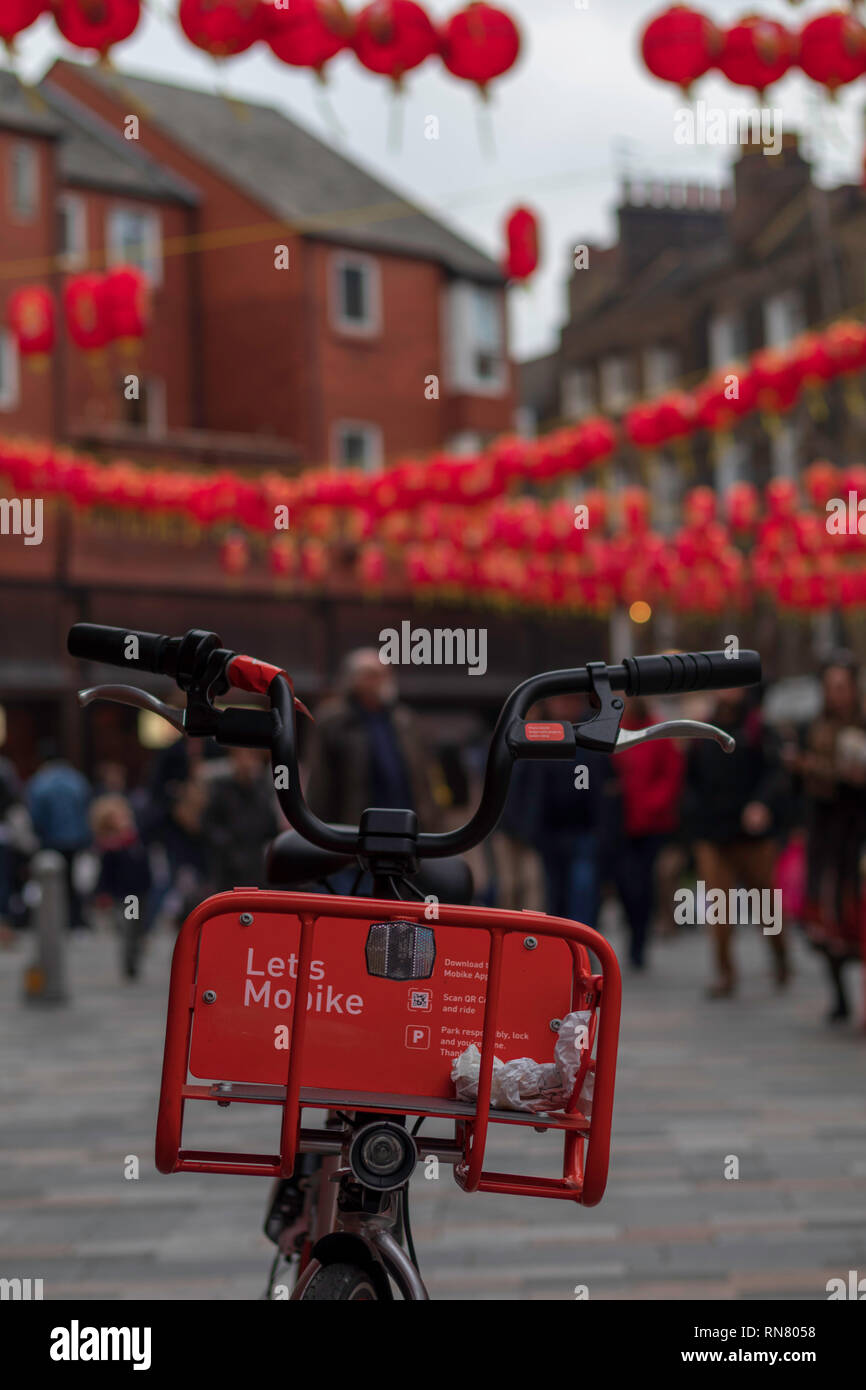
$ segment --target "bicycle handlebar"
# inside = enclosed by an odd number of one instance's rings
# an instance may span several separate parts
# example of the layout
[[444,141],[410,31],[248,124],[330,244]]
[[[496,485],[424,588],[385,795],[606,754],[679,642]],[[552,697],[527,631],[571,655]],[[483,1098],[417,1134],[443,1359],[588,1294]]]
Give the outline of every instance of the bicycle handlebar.
[[[619,665],[594,664],[535,675],[513,690],[504,703],[491,740],[480,802],[473,816],[462,827],[440,834],[421,832],[415,840],[417,856],[425,858],[449,857],[473,848],[495,828],[504,808],[513,764],[518,757],[571,758],[580,746],[614,751],[624,702],[610,694],[618,691],[630,696],[665,695],[757,685],[761,678],[760,654],[749,650],[730,655],[724,652],[683,653],[629,658]],[[82,659],[174,676],[190,701],[184,728],[189,734],[212,734],[222,743],[270,746],[275,776],[275,789],[288,822],[309,841],[323,849],[352,854],[358,851],[362,830],[329,825],[314,814],[304,799],[298,771],[296,717],[297,700],[286,672],[223,649],[218,635],[194,629],[181,638],[81,623],[69,630],[68,651]],[[558,724],[524,726],[526,715],[541,699],[562,694],[591,694],[599,708],[597,717],[582,725]],[[224,693],[230,684],[267,694],[272,711],[214,710],[209,696]]]

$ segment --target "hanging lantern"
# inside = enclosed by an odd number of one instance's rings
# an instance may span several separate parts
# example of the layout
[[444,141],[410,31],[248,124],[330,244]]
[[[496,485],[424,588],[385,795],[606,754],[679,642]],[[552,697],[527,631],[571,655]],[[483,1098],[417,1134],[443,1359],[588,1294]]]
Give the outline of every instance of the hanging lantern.
[[67,280],[63,290],[63,302],[67,331],[74,344],[84,351],[95,352],[105,347],[110,340],[111,335],[105,290],[105,277],[86,271]]
[[21,287],[10,298],[8,308],[8,324],[17,344],[19,354],[37,368],[44,368],[56,342],[55,301],[49,290],[41,285]]
[[686,526],[696,530],[702,530],[715,520],[716,512],[716,494],[712,488],[703,486],[691,489],[687,494],[683,503],[683,515]]
[[236,578],[243,574],[248,568],[250,556],[249,546],[246,537],[240,534],[234,534],[225,538],[220,547],[219,554],[219,563],[221,571],[231,578]]
[[824,345],[836,367],[837,374],[844,375],[861,372],[866,366],[866,324],[853,320],[839,320],[824,332]]
[[817,460],[810,465],[803,471],[803,481],[806,492],[810,500],[815,507],[823,510],[830,498],[838,496],[841,483],[841,477],[838,469],[829,461]]
[[414,69],[439,50],[439,39],[432,22],[422,7],[413,0],[372,0],[357,16],[353,47],[359,60],[369,71],[385,75],[399,85],[405,73]]
[[736,482],[727,490],[724,500],[728,524],[734,532],[748,532],[756,525],[760,511],[760,500],[757,490],[752,483],[745,482]]
[[262,35],[277,58],[289,65],[310,68],[321,78],[325,66],[334,56],[349,46],[354,32],[354,19],[345,9],[340,0],[290,0],[288,7],[278,6],[271,0],[263,6]]
[[723,48],[717,62],[718,68],[729,81],[737,85],[753,88],[760,94],[769,86],[784,76],[796,61],[799,50],[799,39],[779,22],[756,15],[748,15],[725,32]]
[[521,44],[520,32],[514,20],[504,11],[486,3],[470,3],[465,9],[452,16],[443,27],[441,34],[441,55],[446,68],[457,77],[476,84],[484,97],[491,81],[509,71],[517,61]]
[[18,35],[35,22],[46,9],[48,0],[5,0],[0,7],[0,39],[11,50]]
[[840,87],[857,79],[866,71],[866,28],[850,14],[832,12],[815,17],[805,25],[800,36],[799,66],[812,80],[826,87],[832,94]]
[[524,282],[530,278],[538,267],[540,258],[539,233],[539,224],[536,216],[529,208],[519,207],[512,212],[507,219],[505,228],[507,248],[503,270],[509,279]]
[[798,374],[791,357],[788,353],[775,349],[763,349],[753,355],[751,362],[751,370],[757,393],[757,403],[759,408],[773,415],[789,410],[796,401],[800,386]]
[[50,8],[60,33],[71,44],[84,50],[94,49],[103,59],[111,47],[130,37],[137,27],[141,16],[141,0],[50,0]]
[[135,267],[119,267],[106,274],[103,290],[111,340],[118,340],[128,350],[143,339],[147,331],[150,314],[150,294],[148,280],[144,273]]
[[185,36],[197,47],[218,59],[234,56],[249,49],[263,34],[264,9],[259,0],[180,0],[178,19]]
[[661,80],[673,83],[687,91],[693,82],[705,74],[715,63],[724,46],[722,33],[709,18],[683,5],[677,5],[670,8],[651,21],[644,32],[641,43],[643,61],[651,74]]
[[656,402],[646,402],[631,408],[626,414],[624,420],[624,430],[627,438],[635,447],[643,449],[657,449],[662,441],[662,432]]

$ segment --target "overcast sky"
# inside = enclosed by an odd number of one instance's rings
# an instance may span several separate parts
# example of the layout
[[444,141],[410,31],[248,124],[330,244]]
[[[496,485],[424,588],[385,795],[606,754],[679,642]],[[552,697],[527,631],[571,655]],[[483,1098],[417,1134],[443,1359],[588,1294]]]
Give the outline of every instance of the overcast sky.
[[[496,84],[488,122],[497,148],[494,155],[479,134],[479,100],[474,88],[455,79],[435,60],[409,76],[404,99],[402,144],[395,149],[388,135],[392,99],[386,80],[365,72],[350,54],[341,55],[329,67],[330,119],[311,75],[283,65],[262,45],[216,69],[216,65],[188,43],[174,21],[175,0],[150,0],[140,32],[113,52],[116,67],[273,103],[333,142],[335,122],[340,123],[344,151],[446,219],[498,257],[503,216],[516,202],[528,202],[542,215],[545,266],[530,289],[511,292],[513,343],[521,359],[553,348],[563,315],[565,277],[575,242],[612,240],[618,180],[626,169],[638,177],[726,181],[731,149],[683,146],[674,142],[675,112],[684,105],[678,91],[649,77],[639,58],[639,36],[648,19],[667,6],[660,0],[504,0],[504,7],[523,23],[524,51],[516,71]],[[772,90],[768,104],[782,108],[786,129],[807,129],[822,181],[860,178],[864,78],[832,107],[805,78],[793,74]],[[25,76],[38,77],[56,56],[81,57],[60,39],[52,23],[44,18],[21,40],[20,66]],[[752,95],[720,79],[704,78],[695,95],[714,107],[749,106]],[[795,25],[830,8],[826,0],[811,0],[794,8],[787,0],[761,0],[760,12]],[[708,0],[699,6],[719,23],[732,21],[750,8],[746,0]],[[441,19],[461,7],[459,0],[427,0],[428,13]],[[424,139],[425,116],[439,116],[440,140]],[[362,0],[347,0],[349,9],[360,9]]]

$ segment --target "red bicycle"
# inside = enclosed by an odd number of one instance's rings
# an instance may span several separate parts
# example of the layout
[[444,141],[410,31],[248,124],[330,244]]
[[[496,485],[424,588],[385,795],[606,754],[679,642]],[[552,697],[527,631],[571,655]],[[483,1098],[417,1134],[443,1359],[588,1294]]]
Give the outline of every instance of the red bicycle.
[[[294,1266],[293,1300],[425,1299],[409,1219],[409,1181],[419,1161],[450,1164],[462,1190],[562,1199],[592,1207],[602,1199],[607,1179],[621,995],[618,961],[608,941],[585,925],[540,914],[468,906],[473,888],[462,854],[494,830],[503,809],[513,763],[518,758],[575,759],[581,747],[613,753],[657,737],[709,737],[730,752],[731,736],[710,725],[682,719],[634,731],[621,729],[625,695],[663,695],[754,684],[761,678],[760,657],[752,651],[647,656],[534,675],[508,696],[492,736],[480,804],[466,825],[443,834],[422,833],[411,810],[369,808],[357,827],[326,825],[306,806],[298,772],[296,715],[301,706],[285,671],[224,648],[217,634],[192,629],[182,639],[82,623],[72,627],[67,646],[74,657],[173,676],[187,699],[181,712],[136,687],[103,685],[80,692],[82,705],[102,698],[157,712],[186,735],[270,750],[277,794],[291,827],[269,849],[268,889],[243,887],[209,898],[192,912],[179,933],[173,957],[156,1144],[158,1170],[260,1175],[275,1179],[264,1229],[277,1246],[267,1297],[289,1286],[275,1283],[282,1259]],[[278,1151],[269,1153],[189,1148],[182,1143],[186,1106],[193,1102],[276,1107],[280,1119]],[[485,1169],[485,1150],[491,1122],[563,1134],[562,1177],[552,1178]],[[554,1068],[565,1019],[580,1043],[566,1081],[509,1108],[491,1103],[502,1052]],[[595,713],[579,724],[526,720],[533,706],[549,695],[587,693]],[[327,878],[354,864],[370,888],[365,897],[328,893]],[[455,1095],[451,1064],[478,1046],[472,1094]],[[214,702],[233,688],[266,695],[270,708],[218,707]],[[426,1120],[446,1121],[449,1133],[419,1140],[419,1129]],[[316,1111],[325,1113],[317,1126],[304,1121]]]

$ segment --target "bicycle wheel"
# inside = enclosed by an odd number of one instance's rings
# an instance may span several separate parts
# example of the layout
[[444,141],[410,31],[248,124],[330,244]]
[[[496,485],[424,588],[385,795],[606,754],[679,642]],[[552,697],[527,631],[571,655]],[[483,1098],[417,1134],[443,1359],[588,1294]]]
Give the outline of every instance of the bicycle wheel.
[[373,1282],[368,1272],[360,1267],[341,1263],[335,1263],[321,1268],[312,1278],[302,1293],[300,1301],[378,1301],[378,1296]]

